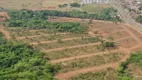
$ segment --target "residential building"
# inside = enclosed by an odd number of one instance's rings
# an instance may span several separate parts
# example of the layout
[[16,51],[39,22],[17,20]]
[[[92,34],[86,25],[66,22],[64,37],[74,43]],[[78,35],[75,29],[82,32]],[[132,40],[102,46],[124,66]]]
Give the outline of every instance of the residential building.
[[90,4],[94,3],[99,4],[108,4],[108,0],[80,0],[81,4]]

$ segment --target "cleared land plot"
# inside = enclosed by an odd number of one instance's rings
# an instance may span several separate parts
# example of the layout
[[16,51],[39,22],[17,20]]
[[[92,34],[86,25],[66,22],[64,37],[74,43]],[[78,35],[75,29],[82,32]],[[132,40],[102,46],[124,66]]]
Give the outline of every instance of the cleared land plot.
[[130,48],[134,46],[135,44],[135,46],[140,44],[136,41],[136,40],[131,37],[129,37],[129,38],[118,41],[119,46],[120,46],[124,48]]
[[137,51],[142,51],[142,45],[141,45],[137,47],[131,50],[134,52]]
[[111,68],[107,68],[107,69],[95,72],[90,72],[83,74],[79,74],[69,79],[70,80],[118,80],[118,76],[117,71]]
[[55,6],[53,7],[58,7],[59,4],[65,4],[66,3],[67,4],[71,2],[73,0],[59,0],[61,1],[57,0],[44,0],[42,3],[43,8],[44,7],[48,7],[53,6],[51,7]]
[[60,33],[62,34],[58,33],[56,34],[49,34],[45,35],[47,34],[39,35],[37,38],[36,36],[32,38],[28,38],[22,39],[25,41],[29,43],[37,42],[40,41],[40,42],[43,41],[50,41],[55,40],[68,38],[77,37],[89,37],[89,35],[87,34],[82,34],[68,33]]
[[[130,29],[126,26],[120,23],[115,24],[117,23],[102,21],[94,20],[93,19],[92,24],[87,24],[89,25],[88,34],[76,34],[69,33],[57,34],[60,32],[55,32],[47,30],[32,30],[26,31],[18,30],[12,31],[16,37],[25,37],[20,39],[29,43],[39,43],[32,46],[35,47],[33,48],[40,49],[46,53],[44,58],[48,58],[55,65],[56,63],[62,66],[60,71],[59,69],[59,73],[54,76],[62,80],[65,78],[69,78],[78,73],[86,73],[91,71],[95,71],[105,69],[109,67],[116,68],[114,69],[118,68],[120,62],[124,61],[129,57],[128,54],[131,50],[142,49],[141,44],[141,39],[140,41],[141,34],[137,33],[134,29]],[[91,42],[91,41],[87,39],[87,40],[82,39],[82,37],[97,37],[95,36],[100,34],[103,35],[105,41],[109,40],[105,38],[107,38],[111,36],[117,44],[116,47],[118,47],[115,52],[105,53],[109,51],[110,50],[105,50],[104,53],[97,48],[98,47],[96,46],[101,44],[98,42]],[[86,24],[90,20],[84,19],[75,18],[57,17],[53,17],[49,19],[49,21],[54,22],[81,22]],[[112,78],[106,77],[109,74],[105,74],[100,76],[105,76],[106,80],[112,79],[113,80]],[[76,77],[75,79],[82,79],[82,77],[80,78]],[[76,38],[79,37],[79,39],[75,39],[75,40],[72,38]],[[98,33],[96,34],[93,32],[97,31]],[[104,80],[104,77],[101,79]],[[88,78],[83,79],[87,80]],[[17,35],[17,33],[19,34],[21,35]],[[66,39],[71,39],[69,40]],[[100,55],[98,54],[101,53]],[[125,54],[122,53],[127,53]],[[86,32],[87,33],[87,29]]]
[[99,66],[105,64],[116,62],[120,60],[124,55],[124,54],[120,52],[115,53],[111,53],[110,51],[110,54],[98,55],[90,57],[83,58],[79,59],[76,59],[71,61],[67,61],[59,63],[57,64],[61,66],[61,68],[58,73],[64,73],[69,71],[76,70],[82,68],[84,68],[92,66]]
[[114,38],[114,40],[116,40],[124,38],[130,36],[126,31],[117,31],[119,32],[111,33],[106,35],[102,35],[106,38],[110,37],[110,36]]
[[84,5],[80,8],[84,11],[91,12],[101,13],[100,12],[104,9],[112,7],[108,4],[86,4],[88,5]]
[[126,26],[135,36],[139,38],[140,41],[142,41],[142,34],[139,32],[133,29],[132,27]]

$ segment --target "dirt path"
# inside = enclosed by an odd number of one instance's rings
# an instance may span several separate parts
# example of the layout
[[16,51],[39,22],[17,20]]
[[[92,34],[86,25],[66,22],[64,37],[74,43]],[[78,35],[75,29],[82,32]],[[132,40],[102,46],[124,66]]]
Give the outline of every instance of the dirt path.
[[[127,31],[139,44],[142,43],[132,32],[123,25],[122,26],[126,32]],[[120,25],[121,25],[121,24],[120,23]]]
[[[57,42],[57,40],[54,40],[50,41],[42,41],[38,43],[39,42],[35,42],[29,44],[32,45],[45,44],[55,42]],[[81,37],[76,37],[72,38],[62,39],[62,41],[74,40],[75,39],[81,39]]]
[[11,39],[10,33],[8,31],[4,30],[4,27],[2,26],[0,26],[0,30],[5,36],[7,40]]
[[88,43],[90,44],[85,44],[73,46],[66,47],[53,49],[47,50],[43,50],[43,52],[47,52],[58,51],[68,49],[77,48],[90,46],[97,45],[101,44],[99,43]]
[[51,60],[52,65],[53,64],[61,62],[73,60],[82,58],[89,57],[97,55],[101,55],[106,54],[118,52],[123,52],[119,49],[115,50],[114,50],[102,52],[98,52],[90,54],[79,56],[72,57],[60,59],[55,60]]

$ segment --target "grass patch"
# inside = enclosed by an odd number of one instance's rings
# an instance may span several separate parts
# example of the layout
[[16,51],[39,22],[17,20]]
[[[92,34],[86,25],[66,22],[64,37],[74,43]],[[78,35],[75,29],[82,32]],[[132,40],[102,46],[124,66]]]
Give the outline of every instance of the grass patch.
[[[33,6],[39,2],[39,0],[2,0],[5,1],[3,4],[0,4],[0,8],[1,7],[8,9],[15,9],[13,10],[18,9],[24,9],[22,8],[26,9],[25,8],[27,9]],[[40,7],[40,4],[36,6],[36,7]],[[0,3],[1,3],[1,2],[0,1]],[[35,8],[35,7],[34,6],[34,8]]]
[[77,37],[86,37],[90,35],[84,34],[79,34],[71,33],[67,33],[65,34],[51,34],[44,36],[46,35],[41,35],[40,37],[28,38],[27,38],[23,40],[29,43],[33,42],[46,41],[50,41],[55,40],[68,38]]
[[112,7],[111,6],[107,4],[88,4],[83,6],[82,5],[81,9],[87,12],[98,12],[98,13],[102,11],[104,9]]
[[[98,41],[96,40],[92,41],[92,40],[89,39],[91,38],[83,38],[79,39],[76,39],[64,41],[62,39],[58,39],[56,42],[52,42],[47,44],[39,44],[40,46],[41,47],[45,49],[45,50],[58,48],[65,47],[78,45],[83,44],[94,43]],[[36,46],[38,46],[37,44]]]
[[62,51],[55,51],[46,53],[46,56],[48,56],[48,58],[52,60],[64,58],[76,56],[88,54],[99,52],[99,51],[96,46],[88,46],[84,47],[76,48],[61,50]]
[[110,63],[116,62],[120,60],[124,55],[123,53],[117,52],[118,53],[113,53],[101,55],[98,55],[90,57],[83,58],[79,59],[77,59],[70,61],[66,61],[61,63],[57,63],[59,66],[60,64],[61,69],[57,72],[60,73],[64,73],[69,71],[76,70],[82,68],[86,68],[90,66],[97,66]]
[[111,68],[107,68],[107,69],[99,71],[100,72],[89,72],[84,74],[80,74],[69,79],[70,80],[118,80],[117,71]]

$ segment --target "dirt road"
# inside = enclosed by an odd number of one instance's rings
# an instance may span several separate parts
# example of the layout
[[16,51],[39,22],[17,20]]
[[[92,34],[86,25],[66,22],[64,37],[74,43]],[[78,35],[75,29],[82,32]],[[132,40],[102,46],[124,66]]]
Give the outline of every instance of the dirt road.
[[9,32],[5,30],[3,26],[0,26],[0,30],[5,36],[7,40],[11,39],[10,33]]

